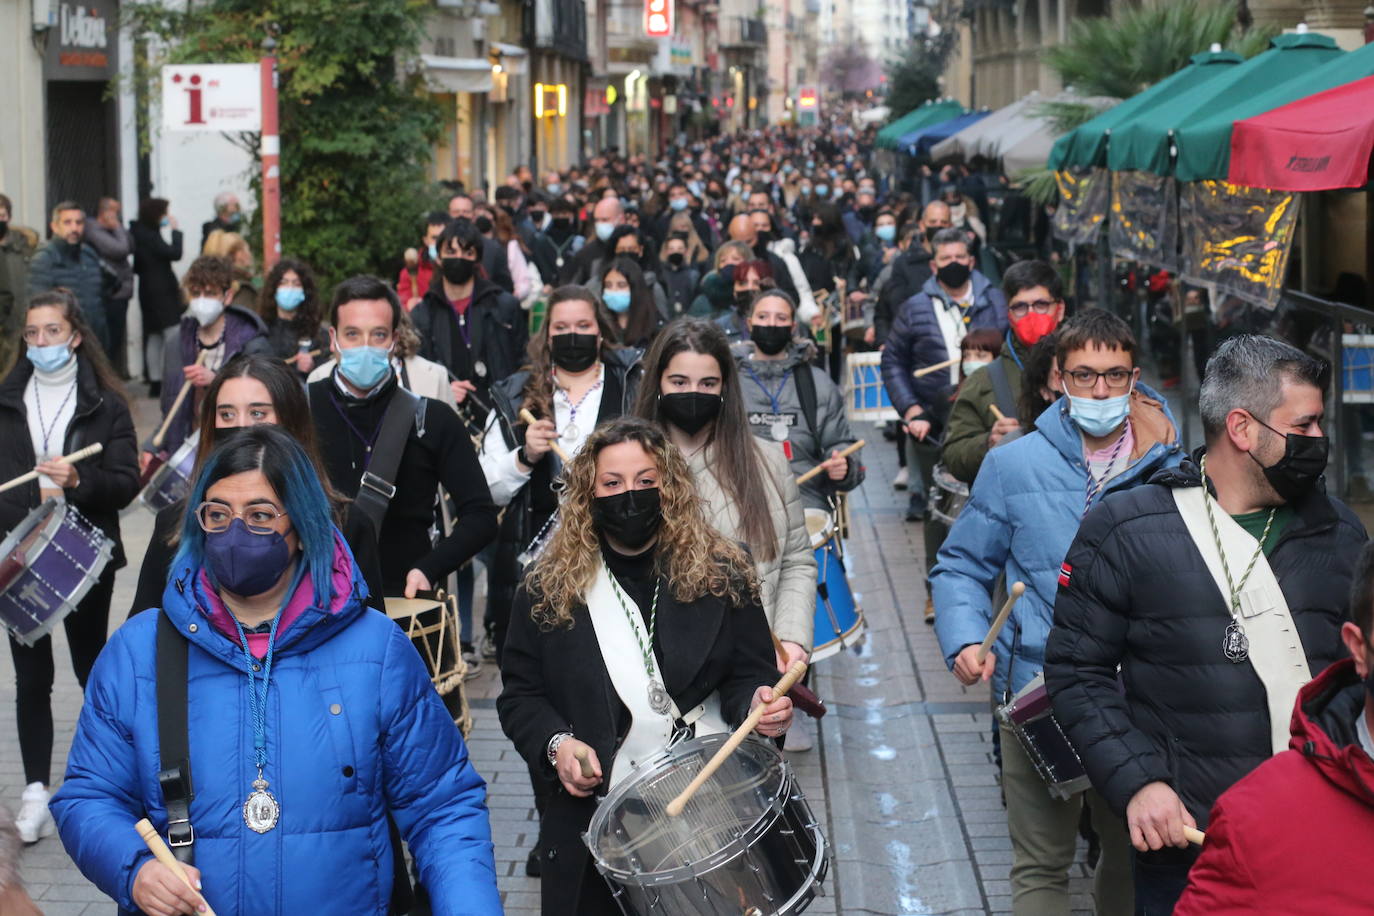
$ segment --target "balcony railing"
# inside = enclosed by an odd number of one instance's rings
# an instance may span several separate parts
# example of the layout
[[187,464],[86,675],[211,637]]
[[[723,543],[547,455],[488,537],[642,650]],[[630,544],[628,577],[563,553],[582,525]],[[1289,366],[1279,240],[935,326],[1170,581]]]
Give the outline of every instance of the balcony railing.
[[722,47],[751,48],[764,46],[767,40],[765,24],[761,19],[745,17],[730,17],[722,22],[720,42]]
[[555,50],[566,57],[582,60],[587,60],[586,11],[584,0],[536,0],[525,6],[525,33],[531,47]]

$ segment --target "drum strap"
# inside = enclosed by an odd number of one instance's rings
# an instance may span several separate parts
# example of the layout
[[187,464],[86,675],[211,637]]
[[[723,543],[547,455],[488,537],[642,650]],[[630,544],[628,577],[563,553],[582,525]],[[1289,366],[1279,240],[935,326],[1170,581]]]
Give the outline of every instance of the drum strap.
[[809,364],[801,364],[793,374],[797,394],[802,413],[808,428],[814,438],[817,433],[818,401],[817,391],[814,377]]
[[999,357],[986,366],[989,380],[992,384],[994,397],[997,406],[1005,416],[1014,418],[1018,416],[1017,401],[1012,391],[1009,378],[1007,374],[1005,365]]
[[189,818],[189,805],[195,797],[189,753],[188,708],[188,644],[165,613],[158,611],[156,643],[157,667],[156,690],[160,762],[158,777],[168,818],[167,842],[174,856],[182,863],[194,864],[194,831]]
[[388,506],[396,491],[395,483],[400,461],[409,436],[410,427],[420,414],[424,403],[422,398],[398,386],[382,420],[369,462],[363,474],[359,488],[354,498],[354,506],[362,511],[372,522],[375,530],[380,533]]

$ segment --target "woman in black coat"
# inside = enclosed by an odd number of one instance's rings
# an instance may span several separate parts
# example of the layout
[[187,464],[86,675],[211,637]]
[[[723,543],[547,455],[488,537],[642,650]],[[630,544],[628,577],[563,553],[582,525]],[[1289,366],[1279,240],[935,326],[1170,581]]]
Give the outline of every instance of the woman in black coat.
[[[315,432],[305,392],[293,367],[274,357],[239,355],[230,360],[206,389],[197,426],[200,435],[194,479],[202,462],[219,442],[242,429],[260,424],[279,425],[290,433],[315,464],[318,476],[335,506],[336,520],[369,590],[368,605],[384,611],[384,596],[375,528],[363,513],[348,511],[345,500],[331,489],[317,450]],[[161,607],[171,564],[179,546],[177,540],[186,515],[184,499],[159,511],[143,561],[129,617],[149,608]]]
[[[142,318],[145,358],[145,377],[153,386],[151,394],[157,395],[162,375],[163,333],[178,323],[184,310],[183,298],[172,265],[183,256],[183,237],[173,218],[168,215],[168,200],[150,197],[140,205],[138,217],[129,225],[134,242],[134,271],[138,279],[138,294]],[[162,226],[171,227],[171,243],[162,236]]]
[[[502,663],[503,689],[497,705],[502,726],[532,770],[541,773],[552,789],[541,820],[542,913],[546,916],[617,916],[620,912],[581,838],[612,778],[623,779],[638,759],[665,749],[673,718],[647,708],[642,690],[621,698],[611,678],[610,665],[668,695],[681,711],[718,702],[719,714],[707,713],[693,726],[699,734],[735,726],[759,703],[766,706],[757,732],[773,739],[784,734],[792,718],[791,700],[773,697],[774,655],[750,562],[738,546],[717,534],[703,517],[686,462],[655,424],[626,416],[599,426],[567,468],[560,526],[516,595]],[[641,651],[603,654],[604,627],[621,626]],[[585,752],[593,774],[583,778],[577,754]]]
[[[113,555],[90,590],[63,620],[74,671],[82,688],[105,641],[115,572],[126,563],[119,531],[119,514],[139,489],[135,430],[121,385],[73,296],[67,290],[54,290],[31,298],[22,335],[27,349],[0,386],[0,442],[0,482],[38,468],[39,480],[0,493],[0,537],[10,532],[47,498],[62,498],[114,541]],[[50,694],[55,674],[51,637],[46,636],[27,647],[10,637],[10,648],[16,672],[17,724],[26,785],[16,821],[24,841],[33,842],[55,829],[47,808],[53,738]],[[52,460],[97,442],[103,445],[103,452],[73,465]]]

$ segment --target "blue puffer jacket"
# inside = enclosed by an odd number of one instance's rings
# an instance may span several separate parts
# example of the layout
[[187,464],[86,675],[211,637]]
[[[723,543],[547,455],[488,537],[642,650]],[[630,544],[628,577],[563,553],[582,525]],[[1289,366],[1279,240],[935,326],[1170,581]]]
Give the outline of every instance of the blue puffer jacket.
[[[1043,670],[1045,646],[1051,626],[1060,568],[1084,515],[1088,478],[1080,431],[1069,416],[1067,399],[1062,397],[1036,418],[1036,431],[988,452],[979,470],[970,497],[939,552],[932,579],[936,635],[950,669],[962,648],[983,641],[995,614],[990,597],[998,576],[1005,571],[1007,585],[1021,580],[1027,587],[998,637],[994,651],[998,659],[993,678],[997,696],[1004,696],[1011,667],[1011,694],[1015,694]],[[1186,455],[1177,441],[1176,426],[1162,398],[1139,383],[1130,408],[1135,443],[1130,467],[1107,484],[1105,492],[1118,491],[1146,481],[1155,470],[1177,465]]]
[[[935,277],[931,276],[925,282],[921,291],[901,305],[888,335],[881,359],[882,378],[888,395],[899,415],[904,416],[913,404],[919,404],[935,426],[937,436],[947,416],[953,391],[947,372],[935,372],[916,379],[912,374],[915,370],[949,360],[950,356],[935,311],[936,307],[946,307],[947,298]],[[972,273],[973,305],[969,308],[967,329],[992,328],[1005,332],[1009,326],[1005,295],[977,270]]]
[[[366,588],[341,537],[336,535],[334,601],[327,611],[308,602],[278,633],[268,699],[266,778],[282,809],[277,828],[260,835],[247,829],[241,811],[255,775],[253,727],[242,650],[213,623],[211,614],[225,615],[203,574],[186,565],[174,567],[161,609],[189,641],[189,733],[195,794],[190,811],[206,900],[219,914],[386,914],[394,871],[386,815],[390,811],[410,847],[437,914],[500,914],[484,782],[471,767],[465,746],[414,647],[395,623],[364,605]],[[117,631],[101,653],[90,679],[64,782],[51,804],[65,847],[83,873],[126,911],[135,911],[131,893],[134,877],[150,855],[132,825],[145,815],[164,833],[168,819],[157,784],[156,612],[136,615]],[[314,593],[307,575],[296,592]]]

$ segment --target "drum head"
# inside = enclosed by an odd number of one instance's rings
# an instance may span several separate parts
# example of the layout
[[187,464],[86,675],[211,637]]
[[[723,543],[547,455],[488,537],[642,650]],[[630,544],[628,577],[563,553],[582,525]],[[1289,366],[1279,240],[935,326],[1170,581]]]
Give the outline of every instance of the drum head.
[[829,539],[833,531],[834,524],[830,514],[821,509],[808,508],[804,510],[806,525],[812,548],[818,547]]
[[676,883],[712,869],[746,849],[771,824],[781,810],[790,779],[777,748],[752,738],[745,741],[694,795],[677,818],[667,815],[666,806],[682,791],[729,736],[725,734],[713,734],[686,741],[632,771],[606,798],[592,817],[585,840],[601,871],[623,882],[642,885]]
[[62,522],[67,506],[65,502],[50,498],[34,509],[0,542],[0,594],[4,591],[32,561],[35,555],[45,549]]

